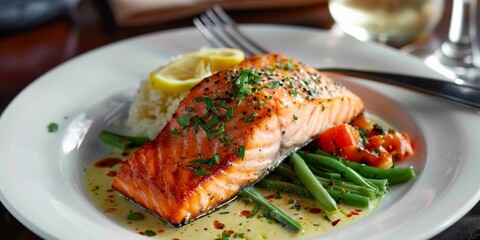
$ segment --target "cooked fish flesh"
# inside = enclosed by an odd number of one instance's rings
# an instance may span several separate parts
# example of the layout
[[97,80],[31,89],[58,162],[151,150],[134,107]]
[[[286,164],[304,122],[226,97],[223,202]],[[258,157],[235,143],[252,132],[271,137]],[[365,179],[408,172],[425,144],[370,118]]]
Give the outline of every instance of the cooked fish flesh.
[[195,86],[183,100],[165,127],[152,142],[145,145],[131,156],[123,165],[114,180],[113,187],[123,195],[176,226],[180,226],[196,219],[215,209],[235,197],[245,186],[249,186],[262,178],[272,170],[288,155],[316,138],[325,129],[338,124],[348,122],[363,111],[364,105],[361,99],[343,86],[322,75],[318,71],[282,54],[267,54],[250,57],[235,67],[217,73],[205,79]]

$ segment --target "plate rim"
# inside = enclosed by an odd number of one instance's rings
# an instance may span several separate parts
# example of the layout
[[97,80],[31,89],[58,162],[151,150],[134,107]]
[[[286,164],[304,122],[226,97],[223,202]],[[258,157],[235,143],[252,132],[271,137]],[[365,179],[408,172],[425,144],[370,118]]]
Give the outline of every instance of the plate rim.
[[[189,31],[196,30],[192,27],[184,27],[180,28],[172,29],[145,34],[117,41],[91,50],[81,54],[53,68],[38,78],[36,79],[25,88],[9,103],[0,116],[0,128],[7,114],[12,114],[13,110],[20,98],[24,98],[24,95],[29,94],[30,90],[36,87],[43,79],[48,78],[52,72],[54,72],[68,64],[70,64],[74,61],[80,61],[79,59],[85,58],[97,52],[107,48],[111,48],[125,42],[135,41],[152,35],[173,34],[177,32]],[[31,221],[17,211],[11,202],[6,199],[2,189],[0,189],[0,200],[7,210],[20,222],[25,226],[41,237],[50,238],[54,237],[54,235],[44,231],[41,227]],[[287,29],[286,32],[293,28],[294,29],[300,29],[310,31],[321,32],[328,33],[319,29],[309,27],[285,25],[265,24],[241,24],[242,28],[256,27],[265,28],[274,27]],[[476,202],[472,201],[468,203],[469,207],[461,214],[456,214],[454,218],[447,221],[449,223],[444,223],[444,227],[436,230],[437,231],[430,229],[431,236],[438,233],[454,223],[475,206]],[[379,44],[377,47],[391,50],[389,48]],[[480,192],[477,192],[476,196],[477,200],[480,199]],[[428,236],[427,230],[422,236]],[[426,69],[428,67],[422,63]],[[434,74],[433,70],[429,69]]]

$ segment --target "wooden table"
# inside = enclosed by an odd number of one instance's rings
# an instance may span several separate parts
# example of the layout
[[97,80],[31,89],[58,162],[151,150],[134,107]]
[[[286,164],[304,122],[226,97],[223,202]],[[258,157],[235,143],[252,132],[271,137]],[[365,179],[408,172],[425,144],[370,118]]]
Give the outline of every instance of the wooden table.
[[[11,100],[30,83],[54,67],[76,56],[90,50],[115,41],[151,32],[187,26],[192,26],[191,18],[160,24],[129,28],[117,26],[108,4],[103,0],[83,0],[71,14],[61,16],[41,26],[20,32],[0,35],[0,113],[4,110]],[[230,12],[233,18],[241,23],[268,23],[298,25],[322,29],[328,29],[333,25],[333,21],[324,2],[314,6],[283,9],[274,9],[239,11]],[[0,239],[40,239],[20,223],[0,204]],[[447,30],[449,14],[445,14],[444,18],[435,31],[439,36],[444,36]],[[448,3],[447,12],[450,8]]]

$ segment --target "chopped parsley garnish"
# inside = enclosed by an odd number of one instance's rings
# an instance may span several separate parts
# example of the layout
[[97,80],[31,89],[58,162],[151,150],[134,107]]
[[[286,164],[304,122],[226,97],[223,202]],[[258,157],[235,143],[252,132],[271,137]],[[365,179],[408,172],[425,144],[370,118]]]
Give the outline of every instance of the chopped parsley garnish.
[[244,233],[234,233],[233,238],[241,238],[241,239],[245,238]]
[[206,132],[207,138],[212,138],[221,134],[225,131],[224,124],[221,124],[217,129],[213,130],[211,129],[205,130]]
[[139,212],[130,212],[130,213],[126,215],[125,219],[128,221],[136,221],[143,220],[144,218],[144,217],[143,213]]
[[192,163],[200,165],[205,165],[209,167],[211,167],[215,164],[218,164],[220,161],[220,156],[218,154],[214,154],[212,158],[202,158],[195,160],[189,161]]
[[150,138],[140,137],[134,137],[123,135],[118,134],[108,131],[104,130],[99,133],[99,137],[102,141],[102,142],[111,147],[123,150],[130,148],[140,147],[144,145],[145,143],[150,142]]
[[233,116],[233,108],[234,107],[230,106],[226,109],[226,114],[222,116],[227,120],[231,120]]
[[245,120],[244,118],[244,122],[247,123],[253,122],[254,119],[256,115],[255,112],[252,112]]
[[308,96],[312,97],[312,98],[317,96],[318,92],[319,91],[312,89],[310,89],[306,92],[308,92]]
[[197,176],[207,176],[211,174],[210,172],[206,170],[199,166],[191,166],[188,168],[190,168],[195,172],[194,176],[196,177]]
[[290,95],[295,96],[299,95],[298,94],[298,91],[294,89],[292,89],[288,91]]
[[269,83],[264,87],[271,89],[275,89],[280,88],[283,84],[282,82],[278,81],[273,81]]
[[195,116],[191,117],[189,113],[176,120],[185,130],[190,124],[190,122],[193,122],[193,128],[196,133],[199,126],[204,130],[208,138],[212,138],[222,134],[225,130],[224,124],[220,124],[221,121],[224,120],[228,121],[232,119],[234,112],[233,106],[226,107],[227,101],[226,99],[213,99],[206,96],[201,96],[203,97],[193,99],[194,101],[199,102],[203,100],[205,104],[205,108],[207,111],[204,116]]
[[199,125],[203,122],[202,121],[200,117],[196,116],[194,116],[192,120],[193,122],[193,127],[195,132],[197,132],[198,126]]
[[194,176],[204,176],[209,175],[212,173],[202,167],[203,166],[210,168],[217,164],[219,164],[221,159],[219,155],[218,154],[214,154],[211,158],[202,158],[190,161],[191,163],[192,164],[188,167],[191,169],[195,172]]
[[240,146],[237,151],[236,154],[236,156],[242,159],[243,161],[245,154],[245,148],[244,146]]
[[201,121],[201,126],[206,132],[210,131],[210,129],[218,124],[220,120],[218,115],[214,113],[210,113],[203,117],[205,118],[209,118],[210,116],[210,121],[209,119],[206,123],[202,123],[205,121]]
[[281,199],[282,198],[279,192],[277,190],[275,194],[275,199]]
[[284,66],[284,70],[294,70],[294,67],[292,59],[291,61],[290,59],[286,66]]
[[204,102],[207,110],[211,110],[215,111],[216,109],[216,108],[213,102],[213,99],[208,97],[204,97]]
[[260,209],[260,205],[257,203],[256,202],[249,216],[246,217],[248,218],[252,218],[258,213]]
[[369,132],[369,130],[361,128],[358,128],[358,130],[360,137],[362,141],[362,143],[364,146],[367,142],[367,140],[366,136]]
[[191,117],[190,113],[188,113],[182,116],[177,119],[178,124],[183,128],[181,129],[186,129],[190,124]]
[[291,61],[290,59],[286,65],[283,65],[279,63],[276,64],[276,67],[280,69],[287,70],[294,70],[294,67],[292,59]]
[[272,73],[275,71],[275,68],[269,67],[271,66],[266,66],[265,69],[266,70],[271,74]]
[[298,116],[294,114],[293,117],[294,120],[298,120]]
[[60,126],[56,123],[53,122],[51,123],[47,126],[48,132],[53,133],[53,132],[57,132],[59,127]]
[[289,198],[288,204],[293,204],[293,206],[289,208],[292,209],[296,209],[294,210],[299,211],[301,208],[301,204],[296,201],[295,199],[291,198]]
[[251,95],[252,93],[252,89],[248,86],[254,83],[258,83],[260,76],[258,73],[252,70],[246,69],[244,69],[239,72],[238,78],[234,79],[234,83],[236,87],[235,90],[235,96],[236,96],[238,100],[242,100],[245,96],[246,95]]
[[174,129],[170,131],[167,133],[167,136],[178,136],[180,135],[180,131],[178,129]]
[[232,234],[230,234],[225,230],[224,230],[221,235],[220,238],[215,238],[215,240],[229,240],[229,239],[231,235]]
[[374,124],[372,130],[376,133],[380,135],[384,135],[385,133],[385,131],[383,127],[377,124]]
[[227,136],[221,136],[223,137],[219,138],[220,142],[223,143],[224,146],[231,145],[232,143],[228,138]]
[[146,236],[151,237],[156,235],[156,233],[152,230],[146,230],[145,233]]

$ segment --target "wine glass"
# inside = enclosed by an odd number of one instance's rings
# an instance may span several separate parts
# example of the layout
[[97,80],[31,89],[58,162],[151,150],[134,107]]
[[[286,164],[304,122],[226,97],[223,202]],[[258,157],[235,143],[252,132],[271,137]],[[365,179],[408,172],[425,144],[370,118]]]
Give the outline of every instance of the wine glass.
[[362,41],[374,41],[390,45],[397,47],[402,46],[429,33],[438,23],[443,12],[444,4],[444,0],[329,0],[329,10],[335,22],[333,30],[334,33],[346,34]]
[[430,41],[419,44],[414,44],[406,46],[401,50],[423,59],[426,65],[459,84],[467,84],[480,85],[480,30],[478,29],[480,25],[480,21],[478,0],[453,0],[452,5],[452,11],[447,39],[443,41],[435,37]]

